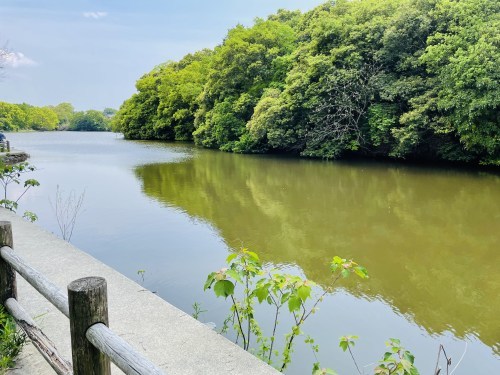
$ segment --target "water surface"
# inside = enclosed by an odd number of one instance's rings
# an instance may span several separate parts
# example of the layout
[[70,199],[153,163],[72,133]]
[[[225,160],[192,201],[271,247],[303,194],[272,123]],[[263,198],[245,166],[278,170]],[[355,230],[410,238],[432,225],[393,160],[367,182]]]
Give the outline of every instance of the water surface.
[[[30,162],[38,167],[36,176],[42,184],[40,188],[30,191],[21,207],[37,212],[40,224],[58,235],[58,229],[50,201],[54,202],[57,184],[64,191],[85,192],[84,210],[79,218],[72,243],[145,286],[181,309],[191,312],[191,304],[198,300],[208,311],[200,319],[221,324],[226,312],[226,303],[201,290],[207,273],[222,267],[228,252],[243,246],[258,252],[266,263],[306,277],[321,285],[329,285],[328,263],[335,254],[354,259],[369,270],[370,280],[359,282],[354,280],[341,284],[324,302],[305,328],[320,344],[322,366],[335,368],[341,374],[356,373],[349,357],[338,348],[338,336],[355,333],[360,339],[355,351],[361,364],[372,364],[384,353],[384,340],[396,336],[416,355],[421,374],[433,371],[438,346],[442,342],[456,363],[466,348],[464,359],[455,374],[500,374],[499,352],[500,340],[500,278],[498,273],[500,238],[500,177],[493,173],[374,162],[328,162],[261,156],[236,155],[196,148],[190,145],[124,141],[119,135],[108,133],[64,133],[8,134],[11,144],[31,154]],[[296,360],[288,374],[307,374],[314,359],[308,347],[299,345]],[[265,325],[269,324],[264,311],[258,311]],[[136,272],[145,269],[144,282]]]

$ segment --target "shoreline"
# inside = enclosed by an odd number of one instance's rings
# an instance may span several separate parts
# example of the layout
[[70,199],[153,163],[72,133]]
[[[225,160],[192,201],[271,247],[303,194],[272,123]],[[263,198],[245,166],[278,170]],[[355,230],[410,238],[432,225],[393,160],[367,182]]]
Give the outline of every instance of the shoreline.
[[23,162],[27,160],[30,156],[29,154],[24,151],[20,150],[17,150],[13,149],[12,151],[8,152],[1,152],[0,155],[0,161],[4,163],[5,164],[15,164]]

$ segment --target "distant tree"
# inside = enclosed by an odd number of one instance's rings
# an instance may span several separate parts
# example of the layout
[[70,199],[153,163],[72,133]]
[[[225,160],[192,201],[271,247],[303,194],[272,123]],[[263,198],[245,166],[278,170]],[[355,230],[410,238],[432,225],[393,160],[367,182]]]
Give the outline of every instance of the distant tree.
[[172,63],[166,66],[162,75],[158,91],[159,103],[157,112],[158,116],[158,121],[155,127],[156,134],[160,135],[166,139],[187,140],[192,140],[192,133],[194,129],[195,114],[199,107],[197,100],[207,80],[207,75],[209,71],[210,58],[212,54],[212,50],[203,50],[199,52],[185,56],[182,60],[177,63]]
[[122,132],[126,138],[131,139],[170,139],[163,135],[159,137],[158,132],[155,128],[158,121],[157,111],[159,103],[158,92],[158,88],[160,81],[160,76],[164,70],[164,66],[158,66],[151,72],[141,77],[136,83],[137,93],[123,103],[118,112],[111,122],[113,131]]
[[64,129],[68,127],[71,120],[73,116],[75,111],[73,106],[71,103],[63,102],[54,107],[50,106],[49,108],[50,108],[57,114],[59,122],[58,123],[58,128],[60,129]]
[[[228,151],[237,151],[247,148],[246,141],[248,134],[246,124],[251,118],[255,107],[267,87],[281,86],[288,67],[287,58],[296,47],[296,34],[292,27],[287,24],[278,21],[257,19],[254,26],[248,28],[239,25],[229,31],[227,37],[221,45],[215,48],[210,64],[210,68],[207,81],[202,92],[199,97],[200,103],[200,109],[196,112],[195,125],[196,129],[193,133],[195,142],[206,147],[217,148]],[[290,15],[282,14],[285,18]]]
[[0,102],[0,130],[5,131],[17,131],[24,128],[26,124],[26,113],[15,104]]
[[95,110],[87,110],[89,111],[76,112],[72,118],[69,126],[68,130],[75,131],[108,131],[110,127],[109,125],[109,121],[102,112]]
[[104,116],[109,119],[113,117],[114,117],[115,113],[116,115],[117,110],[112,108],[105,108],[102,113],[103,113]]
[[45,107],[38,107],[32,106],[24,103],[17,106],[25,112],[26,116],[23,128],[25,129],[42,130],[55,130],[57,126],[58,122],[58,117],[56,113],[51,108]]

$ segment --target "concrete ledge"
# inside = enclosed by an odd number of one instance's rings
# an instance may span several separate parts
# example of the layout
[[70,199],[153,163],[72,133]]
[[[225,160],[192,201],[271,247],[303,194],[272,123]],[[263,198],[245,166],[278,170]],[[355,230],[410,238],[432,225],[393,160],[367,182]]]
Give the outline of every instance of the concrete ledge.
[[[13,226],[14,250],[35,268],[44,274],[64,291],[72,280],[88,276],[102,276],[107,280],[108,286],[109,312],[110,328],[161,368],[168,374],[191,374],[222,375],[226,374],[271,375],[279,372],[258,359],[180,310],[171,305],[152,293],[144,292],[141,286],[66,242],[0,207],[0,220],[11,221]],[[63,315],[20,277],[18,277],[18,300],[52,341],[66,359],[71,359],[69,324],[68,319]],[[53,370],[45,362],[33,346],[29,344],[24,348],[15,368],[9,374],[54,374]],[[113,366],[112,373],[117,375],[122,372]]]
[[0,152],[0,159],[3,163],[8,164],[14,164],[26,161],[29,157],[29,156],[30,155],[23,151],[19,150],[14,150],[14,149],[9,152]]

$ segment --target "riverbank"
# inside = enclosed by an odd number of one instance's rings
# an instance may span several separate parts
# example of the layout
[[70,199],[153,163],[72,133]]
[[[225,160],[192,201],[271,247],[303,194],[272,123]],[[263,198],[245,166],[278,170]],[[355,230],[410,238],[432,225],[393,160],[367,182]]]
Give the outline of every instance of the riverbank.
[[7,152],[0,152],[0,161],[4,163],[5,164],[14,164],[26,161],[30,156],[30,155],[25,152],[25,151],[12,149],[11,151]]
[[[110,328],[153,362],[164,370],[166,374],[278,374],[275,370],[182,311],[176,308],[123,275],[62,240],[33,224],[26,222],[8,210],[0,209],[0,220],[12,221],[15,251],[32,266],[65,291],[70,281],[87,276],[101,276],[107,280],[108,290]],[[71,358],[69,326],[68,319],[40,295],[23,279],[18,276],[18,301],[29,313],[66,359]],[[17,362],[17,367],[8,374],[53,374],[53,371],[32,345],[28,344],[23,350]],[[118,374],[122,372],[113,366],[112,374]]]

